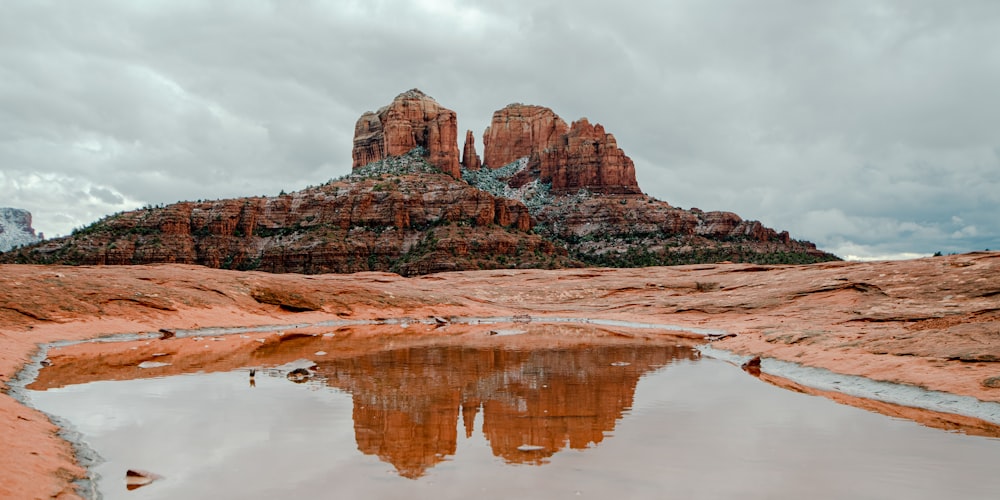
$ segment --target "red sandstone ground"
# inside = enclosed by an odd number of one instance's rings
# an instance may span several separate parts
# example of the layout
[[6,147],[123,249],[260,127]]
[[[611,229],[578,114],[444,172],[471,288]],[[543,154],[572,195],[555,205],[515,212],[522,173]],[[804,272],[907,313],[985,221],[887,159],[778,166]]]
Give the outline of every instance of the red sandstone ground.
[[[311,276],[228,271],[181,265],[71,267],[0,265],[0,385],[4,385],[27,362],[39,343],[161,329],[306,323],[337,319],[522,315],[597,318],[723,329],[739,335],[716,344],[720,348],[792,361],[874,379],[907,383],[990,401],[1000,401],[1000,383],[991,382],[1000,372],[1000,253],[979,253],[894,262],[858,263],[833,262],[806,266],[766,266],[726,264],[630,269],[503,270],[448,273],[409,278],[383,273]],[[56,429],[45,417],[3,393],[0,397],[0,467],[17,473],[0,475],[0,498],[75,497],[70,481],[82,473],[67,443],[55,436]],[[214,342],[222,352],[239,357],[241,342]],[[546,342],[546,336],[532,336],[534,340],[510,337],[512,342]],[[442,329],[422,334],[451,335],[456,329]],[[225,355],[212,363],[225,363]]]

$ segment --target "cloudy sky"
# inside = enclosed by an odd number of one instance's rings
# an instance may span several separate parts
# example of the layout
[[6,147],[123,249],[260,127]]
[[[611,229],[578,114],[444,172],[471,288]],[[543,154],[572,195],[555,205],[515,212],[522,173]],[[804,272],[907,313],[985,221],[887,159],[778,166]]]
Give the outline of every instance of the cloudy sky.
[[584,117],[604,125],[634,162],[643,191],[678,207],[733,211],[848,258],[897,257],[1000,248],[1000,1],[853,0],[814,2],[795,0],[655,0],[626,2],[518,0],[328,1],[75,1],[7,0],[0,18],[0,205],[30,209],[35,227],[51,238],[108,214],[152,204],[294,191],[350,172],[353,125],[360,114],[388,103],[397,94],[415,86],[458,113],[460,131],[474,129],[478,144],[493,111],[513,102],[546,105],[568,121]]

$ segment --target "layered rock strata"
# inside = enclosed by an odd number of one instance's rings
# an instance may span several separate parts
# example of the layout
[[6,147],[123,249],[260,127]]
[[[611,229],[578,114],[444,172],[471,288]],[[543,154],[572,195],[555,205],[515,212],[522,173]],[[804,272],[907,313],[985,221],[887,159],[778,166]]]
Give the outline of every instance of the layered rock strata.
[[512,104],[494,112],[491,123],[486,129],[483,136],[484,149],[483,164],[490,168],[497,169],[516,160],[550,148],[556,145],[560,138],[568,132],[569,128],[563,120],[549,108],[533,105]]
[[585,118],[573,123],[568,132],[559,137],[555,145],[532,155],[529,160],[528,169],[522,172],[528,174],[515,177],[511,182],[514,188],[538,178],[543,182],[551,183],[551,194],[572,194],[582,189],[597,193],[612,194],[642,194],[636,179],[633,162],[618,146],[613,135],[606,132],[601,125],[591,125]]
[[528,168],[510,181],[511,186],[517,188],[536,179],[551,185],[552,194],[571,194],[583,189],[598,193],[617,194],[640,194],[633,163],[617,145],[615,138],[600,125],[592,125],[585,117],[568,127],[564,121],[549,108],[530,105],[512,104],[495,112],[491,123],[484,135],[484,164],[495,170],[523,157],[528,157]]
[[[571,263],[555,245],[530,231],[533,224],[526,206],[516,200],[496,197],[431,169],[420,172],[398,173],[363,170],[346,179],[286,195],[183,203],[116,214],[66,237],[1,255],[0,263],[117,264],[186,263],[218,268],[306,273],[388,271],[411,275],[453,270],[507,267],[560,267]],[[424,162],[412,154],[401,159],[420,163]]]
[[375,161],[404,154],[418,147],[423,148],[429,163],[456,178],[460,178],[459,155],[457,141],[457,120],[455,112],[441,106],[432,98],[417,89],[412,89],[399,95],[388,105],[375,112],[366,112],[356,121],[353,151],[353,168],[357,169]]
[[567,248],[572,256],[590,265],[614,267],[634,267],[728,261],[764,263],[809,263],[838,260],[836,256],[820,250],[811,242],[792,239],[787,231],[779,232],[754,220],[745,220],[733,212],[705,211],[695,208],[685,210],[643,195],[579,195],[564,197],[544,206],[533,214],[539,225],[535,231]]
[[770,263],[804,263],[837,259],[805,243],[729,212],[686,211],[643,195],[636,182],[634,164],[601,125],[581,119],[569,126],[549,108],[514,104],[497,111],[484,136],[486,164],[479,164],[472,131],[467,132],[462,161],[467,183],[457,179],[460,175],[455,114],[415,88],[400,95],[376,113],[366,113],[357,121],[351,177],[288,195],[207,202],[188,202],[116,215],[65,238],[4,255],[0,262],[86,264],[196,263],[220,268],[312,273],[381,270],[409,275],[451,270],[508,267],[553,267],[582,265],[625,267],[723,261]]

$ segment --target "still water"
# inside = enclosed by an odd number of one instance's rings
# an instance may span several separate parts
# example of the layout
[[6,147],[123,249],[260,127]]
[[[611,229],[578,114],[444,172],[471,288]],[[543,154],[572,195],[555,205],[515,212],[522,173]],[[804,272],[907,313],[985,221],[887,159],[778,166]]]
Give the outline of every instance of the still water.
[[[768,385],[725,362],[701,357],[687,347],[634,344],[522,350],[496,347],[422,346],[371,352],[317,362],[309,380],[296,384],[287,377],[290,367],[259,367],[251,386],[248,369],[118,381],[99,381],[28,392],[32,405],[66,420],[105,461],[95,468],[103,498],[431,498],[435,499],[550,498],[731,498],[750,499],[933,498],[996,499],[1000,493],[1000,440],[941,431]],[[125,490],[124,475],[129,468],[152,471],[165,478],[133,491]]]

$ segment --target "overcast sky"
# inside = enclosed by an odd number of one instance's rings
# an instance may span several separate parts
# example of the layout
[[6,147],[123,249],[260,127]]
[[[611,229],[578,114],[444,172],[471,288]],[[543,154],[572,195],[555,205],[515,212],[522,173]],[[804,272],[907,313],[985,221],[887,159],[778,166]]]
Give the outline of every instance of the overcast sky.
[[546,105],[569,122],[584,116],[604,125],[634,162],[643,191],[677,207],[732,211],[847,258],[897,257],[1000,248],[1000,1],[903,0],[813,1],[792,0],[506,1],[182,1],[69,1],[7,0],[0,18],[0,205],[31,210],[35,227],[51,238],[108,214],[152,204],[294,191],[350,172],[353,125],[360,114],[389,103],[396,94],[416,86],[458,114],[460,140],[472,128],[481,154],[481,136],[493,112],[512,102]]

